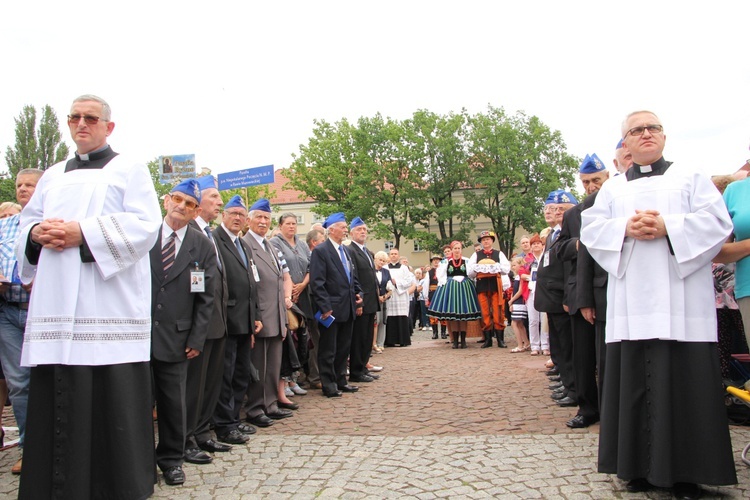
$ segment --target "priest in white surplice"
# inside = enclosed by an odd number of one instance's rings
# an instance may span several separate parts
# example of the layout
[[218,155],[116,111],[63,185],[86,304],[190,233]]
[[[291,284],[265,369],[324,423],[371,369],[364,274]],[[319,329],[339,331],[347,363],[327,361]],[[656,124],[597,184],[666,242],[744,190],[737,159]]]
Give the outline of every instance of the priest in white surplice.
[[614,473],[627,482],[628,492],[645,491],[653,486],[672,487],[677,498],[695,498],[701,493],[697,484],[720,485],[737,483],[720,376],[711,262],[733,229],[721,196],[707,177],[684,166],[665,161],[662,155],[666,137],[659,119],[649,111],[630,113],[622,125],[623,148],[632,154],[633,168],[603,185],[593,206],[582,213],[581,241],[599,264],[609,273],[606,339],[608,344],[602,406],[599,451],[599,472]]
[[25,284],[34,279],[21,363],[32,367],[27,434],[19,498],[145,498],[152,494],[155,474],[150,370],[150,313],[151,293],[149,253],[159,234],[161,214],[152,181],[146,166],[120,156],[107,145],[107,138],[114,128],[108,103],[95,96],[85,95],[74,100],[67,123],[77,148],[75,157],[50,167],[37,185],[36,191],[21,216],[17,253],[20,277]]

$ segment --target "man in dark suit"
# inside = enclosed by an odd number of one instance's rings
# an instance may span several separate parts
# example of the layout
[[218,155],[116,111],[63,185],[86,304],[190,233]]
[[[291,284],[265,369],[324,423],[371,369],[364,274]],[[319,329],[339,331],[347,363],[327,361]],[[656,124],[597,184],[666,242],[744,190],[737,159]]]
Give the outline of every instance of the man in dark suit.
[[210,242],[188,224],[197,212],[201,197],[199,185],[193,178],[176,185],[163,201],[166,214],[162,225],[161,236],[150,252],[152,279],[152,368],[158,415],[159,442],[156,451],[157,464],[164,474],[165,482],[170,485],[182,484],[186,480],[182,469],[186,432],[186,386],[188,363],[202,352],[212,313],[216,275],[216,254]]
[[259,310],[256,280],[252,272],[253,252],[238,236],[247,218],[247,209],[238,194],[226,203],[222,217],[222,224],[214,230],[212,234],[222,258],[228,289],[227,312],[227,335],[224,357],[223,375],[219,399],[215,409],[213,418],[218,441],[231,444],[241,444],[248,441],[247,435],[255,432],[254,427],[239,423],[240,409],[254,370],[251,360],[251,350],[254,336],[262,327]]
[[[578,412],[574,417],[566,422],[567,426],[573,428],[587,427],[599,420],[599,397],[596,379],[596,348],[595,329],[593,323],[584,318],[579,300],[577,277],[581,223],[581,214],[584,208],[582,203],[565,212],[558,244],[554,246],[558,257],[564,264],[564,273],[565,289],[563,302],[570,316],[573,346],[573,365],[578,407]],[[601,185],[608,177],[606,167],[595,154],[585,158],[579,169],[580,177],[588,195],[598,190]]]
[[196,464],[205,464],[212,462],[212,457],[203,451],[218,452],[230,451],[231,446],[214,440],[210,430],[210,422],[219,397],[224,364],[224,353],[226,338],[226,321],[228,290],[223,261],[215,245],[209,223],[215,220],[220,214],[223,203],[214,176],[205,176],[197,179],[201,192],[200,211],[188,225],[207,237],[216,251],[217,261],[217,277],[215,284],[213,310],[203,351],[195,358],[189,360],[186,391],[187,413],[187,438],[185,446],[185,461]]
[[[353,323],[356,314],[362,312],[361,290],[354,265],[347,249],[342,243],[347,229],[344,213],[334,213],[323,223],[328,232],[328,239],[313,250],[310,265],[310,284],[314,302],[317,306],[320,320],[320,343],[318,351],[318,362],[323,394],[329,397],[341,397],[342,392],[356,392],[359,388],[348,384],[346,373],[347,361],[350,351]],[[328,326],[324,325],[332,315],[334,319]]]
[[564,212],[578,203],[573,195],[563,190],[557,190],[550,193],[545,203],[545,218],[553,229],[546,241],[544,254],[537,272],[537,280],[534,305],[538,311],[547,313],[549,332],[551,358],[559,371],[561,386],[565,388],[559,397],[553,397],[560,406],[571,407],[577,405],[572,360],[572,336],[569,317],[563,305],[564,287],[564,275],[563,262],[559,260],[554,247],[558,241]]
[[247,421],[260,427],[269,427],[275,420],[292,417],[293,411],[278,407],[278,395],[283,347],[283,340],[287,333],[287,321],[286,310],[293,306],[292,297],[293,283],[285,262],[280,260],[275,249],[265,238],[270,228],[271,220],[271,208],[268,200],[262,199],[251,205],[248,220],[249,229],[243,240],[254,253],[254,273],[257,272],[259,279],[257,284],[261,319],[264,327],[255,335],[255,345],[252,351],[252,362],[259,374],[259,381],[250,384],[248,391]]
[[379,301],[378,296],[378,285],[374,267],[374,255],[365,246],[369,229],[361,218],[357,217],[350,224],[349,236],[352,241],[348,248],[362,291],[363,304],[361,314],[358,313],[354,321],[349,363],[350,369],[349,382],[371,382],[380,377],[376,374],[370,372],[367,368],[372,349],[375,316],[378,310]]

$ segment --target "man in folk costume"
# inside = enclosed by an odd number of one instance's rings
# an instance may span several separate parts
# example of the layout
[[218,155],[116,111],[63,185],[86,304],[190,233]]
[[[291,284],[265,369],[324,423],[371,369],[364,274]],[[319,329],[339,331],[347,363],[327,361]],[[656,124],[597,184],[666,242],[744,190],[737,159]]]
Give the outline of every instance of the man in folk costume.
[[21,215],[21,230],[16,251],[21,282],[33,283],[21,363],[32,368],[23,469],[18,498],[144,498],[152,495],[155,476],[150,360],[151,342],[151,289],[149,251],[160,236],[161,214],[148,167],[116,154],[106,142],[114,128],[109,105],[100,97],[85,95],[74,100],[67,120],[76,147],[75,157],[50,167],[40,179],[34,195]]
[[607,347],[599,451],[599,472],[614,473],[627,482],[627,491],[645,491],[653,486],[672,487],[677,498],[699,498],[701,491],[697,484],[724,485],[737,482],[720,375],[711,261],[734,228],[722,198],[708,177],[684,166],[671,164],[662,157],[666,137],[658,116],[648,111],[638,111],[628,115],[622,125],[623,149],[632,154],[633,167],[603,185],[592,208],[583,212],[581,240],[598,263],[609,273],[606,335]]
[[482,248],[471,256],[467,266],[469,278],[476,279],[477,295],[482,314],[482,329],[485,341],[481,348],[491,347],[493,337],[497,338],[498,347],[506,347],[504,340],[505,318],[505,302],[503,292],[505,288],[503,284],[503,275],[507,281],[507,276],[510,270],[510,264],[503,252],[492,248],[496,238],[494,231],[482,231],[477,239]]
[[158,445],[156,449],[157,464],[163,473],[167,485],[179,485],[185,482],[183,466],[187,431],[186,386],[189,362],[198,356],[203,349],[213,309],[214,291],[217,269],[215,248],[202,233],[188,225],[198,211],[201,198],[199,185],[195,179],[188,179],[176,185],[164,199],[166,215],[162,224],[161,237],[150,251],[152,284],[152,358],[151,362],[158,415]]
[[[437,269],[443,257],[434,254],[431,258],[431,267],[428,272],[428,290],[427,301],[425,302],[425,306],[429,307],[433,297],[437,289],[438,285]],[[447,338],[446,325],[441,323],[437,318],[429,317],[429,321],[433,334],[432,339],[438,339],[438,329],[441,328],[441,338],[445,339]]]

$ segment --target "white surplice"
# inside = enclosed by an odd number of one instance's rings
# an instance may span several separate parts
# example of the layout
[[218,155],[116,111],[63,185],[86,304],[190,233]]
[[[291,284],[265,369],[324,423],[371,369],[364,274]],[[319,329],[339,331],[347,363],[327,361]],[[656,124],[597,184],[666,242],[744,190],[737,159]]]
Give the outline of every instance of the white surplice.
[[[732,223],[721,196],[710,180],[702,174],[688,171],[673,163],[664,174],[627,181],[625,175],[615,177],[603,185],[593,206],[582,213],[581,243],[585,244],[592,256],[608,273],[606,343],[627,340],[664,339],[692,342],[716,342],[717,336],[711,261],[732,231]],[[639,210],[657,210],[663,217],[668,237],[647,241],[637,240],[625,236],[627,221]]]
[[[150,326],[151,290],[149,252],[158,237],[162,218],[152,179],[146,166],[117,155],[101,169],[81,169],[65,172],[66,162],[58,163],[46,171],[37,184],[35,193],[21,214],[21,231],[16,249],[20,277],[25,284],[34,281],[31,297],[21,361],[24,366],[47,364],[82,365],[105,365],[148,361],[150,357]],[[48,218],[58,218],[68,221],[77,221],[96,262],[83,264],[78,247],[58,251],[42,249],[37,266],[31,265],[24,255],[29,232],[34,225]]]
[[408,290],[411,286],[416,284],[416,279],[414,275],[407,266],[401,265],[400,268],[389,268],[392,280],[395,280],[395,286],[391,298],[387,300],[386,313],[387,317],[398,316],[409,316],[410,300],[413,294],[409,294]]

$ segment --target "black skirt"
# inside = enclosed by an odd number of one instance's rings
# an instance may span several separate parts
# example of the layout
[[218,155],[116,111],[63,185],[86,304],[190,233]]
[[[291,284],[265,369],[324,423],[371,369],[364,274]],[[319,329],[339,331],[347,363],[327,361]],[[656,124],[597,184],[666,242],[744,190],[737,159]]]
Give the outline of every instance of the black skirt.
[[23,470],[20,483],[19,499],[65,498],[76,499],[137,499],[146,498],[153,494],[156,477],[152,407],[151,375],[148,362],[94,366],[43,365],[31,368],[31,376]]
[[716,344],[707,342],[682,342],[657,340],[611,343],[607,345],[605,378],[602,398],[599,446],[599,472],[613,474],[624,480],[642,478],[659,487],[670,487],[679,481],[709,485],[729,485],[737,482],[722,385]]
[[386,346],[393,346],[397,344],[403,347],[411,345],[411,337],[412,327],[411,322],[408,316],[392,316],[387,318],[386,323],[386,334],[384,344]]

